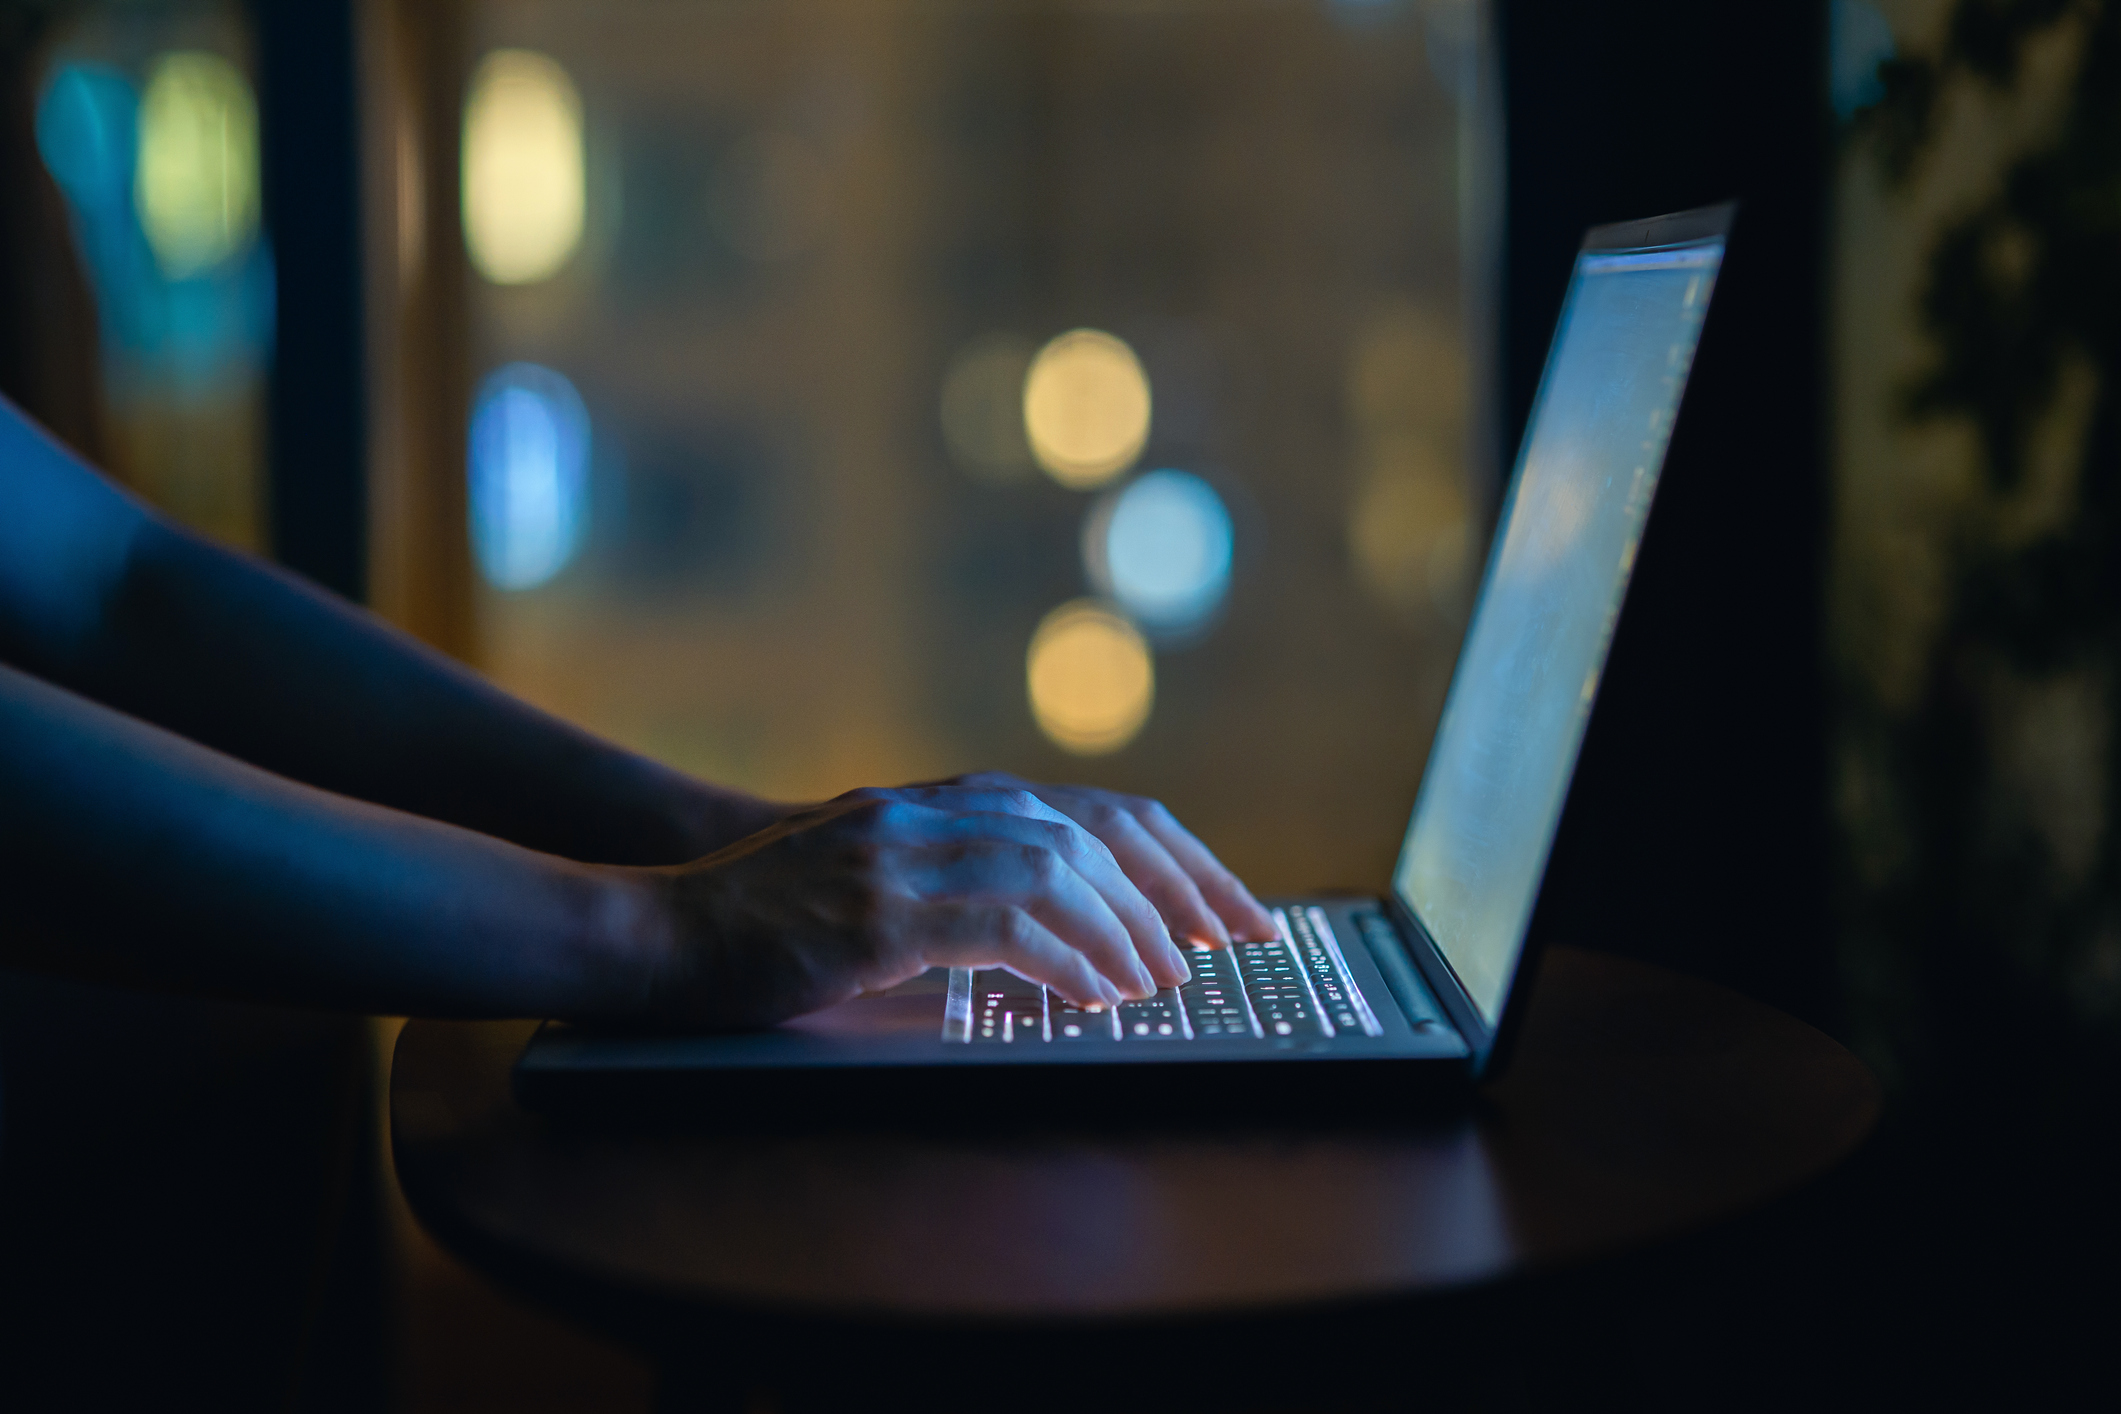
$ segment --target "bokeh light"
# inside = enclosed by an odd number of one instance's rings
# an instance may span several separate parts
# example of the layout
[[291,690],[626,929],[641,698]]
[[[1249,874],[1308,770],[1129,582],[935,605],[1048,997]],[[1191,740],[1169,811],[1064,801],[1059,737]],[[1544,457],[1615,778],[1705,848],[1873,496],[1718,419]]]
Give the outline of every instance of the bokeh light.
[[529,284],[552,277],[564,266],[580,244],[584,230],[585,186],[581,104],[575,86],[563,68],[549,57],[526,50],[504,49],[488,54],[475,73],[465,111],[463,135],[463,220],[471,263],[490,281],[503,285]]
[[[117,405],[129,404],[161,384],[187,398],[226,395],[258,374],[273,337],[275,288],[269,243],[258,221],[255,131],[246,84],[219,59],[204,66],[170,62],[211,56],[175,54],[153,66],[159,87],[152,119],[125,73],[103,64],[67,62],[53,66],[37,103],[36,133],[39,152],[70,206],[79,250],[95,293],[100,342],[109,367],[126,372],[106,390]],[[139,486],[155,482],[148,464],[188,465],[200,443],[158,431],[155,446],[134,452]],[[227,127],[250,130],[251,140],[218,131],[214,106],[230,109]]]
[[97,213],[102,221],[122,214],[133,180],[138,132],[137,97],[125,75],[104,65],[70,64],[56,66],[40,100],[35,121],[40,154],[52,176],[78,211]]
[[1120,338],[1097,330],[1077,329],[1056,337],[1039,351],[1025,378],[1022,410],[1031,449],[1039,465],[1065,487],[1087,489],[1102,485],[1128,468],[1139,454],[1150,432],[1152,400],[1148,377],[1132,349]]
[[1419,617],[1455,618],[1462,610],[1479,546],[1474,504],[1467,485],[1465,420],[1468,380],[1463,337],[1456,323],[1438,311],[1403,302],[1386,302],[1371,312],[1350,350],[1348,410],[1357,462],[1355,493],[1349,505],[1349,549],[1356,574],[1374,597],[1395,609]]
[[471,534],[477,561],[487,581],[504,590],[523,590],[547,581],[571,560],[585,532],[590,425],[581,397],[563,375],[535,364],[514,362],[490,374],[476,397],[470,431],[469,480]]
[[201,51],[165,54],[153,64],[138,112],[138,143],[134,196],[141,225],[160,268],[170,279],[181,279],[213,268],[246,250],[257,232],[259,212],[257,110],[247,81],[227,60]]
[[942,382],[940,412],[945,441],[958,465],[975,477],[998,482],[1018,479],[1032,468],[1032,457],[1025,430],[1023,388],[1035,351],[1027,340],[1006,333],[985,335],[966,344],[949,363]]
[[1136,621],[1153,630],[1184,632],[1198,627],[1212,616],[1229,590],[1234,538],[1231,518],[1219,494],[1200,476],[1170,468],[1143,474],[1102,498],[1085,523],[1083,548],[1086,567],[1098,589],[1119,603]]
[[1050,740],[1071,753],[1088,756],[1115,752],[1132,740],[1149,717],[1154,697],[1154,672],[1149,646],[1134,625],[1100,601],[1076,599],[1051,611],[1036,629],[1027,654],[1027,684],[1031,708],[1038,725]]
[[1406,437],[1380,446],[1350,509],[1350,547],[1358,574],[1374,595],[1394,607],[1455,612],[1464,594],[1475,548],[1471,509],[1458,472],[1422,441]]

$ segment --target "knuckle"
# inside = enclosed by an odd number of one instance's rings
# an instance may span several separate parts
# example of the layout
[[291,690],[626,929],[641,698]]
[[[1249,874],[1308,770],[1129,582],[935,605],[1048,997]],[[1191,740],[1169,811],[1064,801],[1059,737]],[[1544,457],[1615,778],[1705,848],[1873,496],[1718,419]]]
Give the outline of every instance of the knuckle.
[[1011,906],[1003,910],[997,922],[996,931],[998,941],[1009,948],[1020,949],[1029,946],[1033,939],[1037,925],[1028,912],[1019,907]]
[[1034,880],[1043,888],[1050,888],[1060,882],[1063,875],[1068,872],[1068,867],[1060,854],[1053,849],[1043,846],[1025,846],[1026,864]]
[[889,802],[876,801],[864,803],[851,812],[847,820],[848,831],[858,843],[873,845],[888,829],[891,806]]

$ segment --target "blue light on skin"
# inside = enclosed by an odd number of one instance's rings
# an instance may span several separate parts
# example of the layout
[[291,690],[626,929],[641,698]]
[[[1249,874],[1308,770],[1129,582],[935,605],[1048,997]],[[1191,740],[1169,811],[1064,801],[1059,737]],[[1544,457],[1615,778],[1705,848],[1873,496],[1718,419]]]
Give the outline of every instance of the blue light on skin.
[[503,366],[488,377],[476,397],[470,431],[469,486],[471,531],[476,559],[486,580],[499,589],[514,591],[535,587],[554,577],[578,551],[586,528],[590,423],[580,395],[563,375],[539,365],[519,362]]
[[1201,477],[1181,470],[1161,469],[1141,475],[1099,501],[1084,528],[1085,563],[1098,590],[1121,605],[1145,629],[1163,633],[1183,633],[1205,624],[1220,606],[1230,584],[1234,543],[1232,520],[1219,494]]
[[174,282],[163,278],[141,228],[133,196],[138,150],[139,96],[125,74],[103,65],[68,63],[54,68],[39,98],[35,124],[40,155],[68,202],[78,243],[96,295],[104,352],[119,372],[174,379],[180,386],[206,389],[261,366],[272,344],[275,295],[274,268],[267,243],[257,239],[215,268]]

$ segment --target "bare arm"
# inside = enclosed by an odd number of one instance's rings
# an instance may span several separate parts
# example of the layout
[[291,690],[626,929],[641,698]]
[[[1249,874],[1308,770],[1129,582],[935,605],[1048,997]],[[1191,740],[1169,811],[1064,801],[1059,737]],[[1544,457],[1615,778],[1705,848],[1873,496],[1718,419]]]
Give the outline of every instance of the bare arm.
[[1022,792],[945,787],[863,792],[802,812],[717,854],[681,867],[587,865],[289,781],[13,669],[0,670],[0,963],[170,988],[382,1013],[644,1019],[719,1026],[764,1024],[908,978],[933,965],[1007,966],[1086,1005],[1107,1005],[1183,979],[1188,971],[1155,912],[1091,835]]
[[284,573],[174,528],[93,473],[0,398],[0,661],[292,779],[577,859],[630,863],[676,863],[714,850],[779,818],[784,810],[672,771],[539,712],[365,613]]
[[1272,927],[1242,886],[1154,802],[988,776],[849,796],[811,808],[776,807],[684,777],[534,711],[358,611],[256,562],[178,532],[78,462],[0,401],[0,666],[0,746],[0,921],[0,957],[44,967],[271,999],[397,1012],[657,1017],[707,1024],[759,1024],[913,975],[928,965],[1006,965],[1085,1004],[1144,994],[1187,975],[1172,933],[1211,944]]
[[0,667],[0,874],[7,882],[0,960],[93,977],[272,1000],[397,1013],[483,1014],[593,1012],[616,1009],[628,946],[651,910],[644,873],[595,869],[444,824],[333,795],[257,769],[10,668]]

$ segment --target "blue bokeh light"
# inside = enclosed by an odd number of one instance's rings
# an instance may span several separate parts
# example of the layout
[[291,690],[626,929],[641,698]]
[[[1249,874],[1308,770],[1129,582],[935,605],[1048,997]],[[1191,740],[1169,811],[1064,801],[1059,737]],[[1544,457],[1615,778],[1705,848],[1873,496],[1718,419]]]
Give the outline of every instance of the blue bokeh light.
[[470,528],[478,565],[488,582],[503,590],[522,590],[546,582],[566,566],[580,546],[586,526],[590,423],[584,404],[570,381],[556,371],[520,361],[502,367],[488,377],[476,397],[471,423],[469,466]]
[[42,94],[35,119],[38,147],[49,171],[78,211],[104,217],[121,214],[130,207],[137,154],[137,97],[130,81],[119,71],[102,65],[69,64],[56,67]]
[[1235,539],[1231,517],[1219,494],[1201,477],[1181,470],[1161,469],[1141,475],[1100,500],[1084,527],[1085,564],[1098,590],[1118,603],[1146,629],[1178,634],[1199,627],[1214,615],[1229,589]]
[[160,272],[141,226],[133,197],[139,145],[139,95],[124,73],[101,64],[71,63],[55,66],[39,97],[35,132],[41,157],[68,202],[79,249],[95,292],[104,354],[122,376],[137,372],[175,380],[180,387],[210,388],[259,369],[272,347],[275,312],[275,280],[271,251],[264,239],[252,239],[230,259],[204,272],[171,281]]

